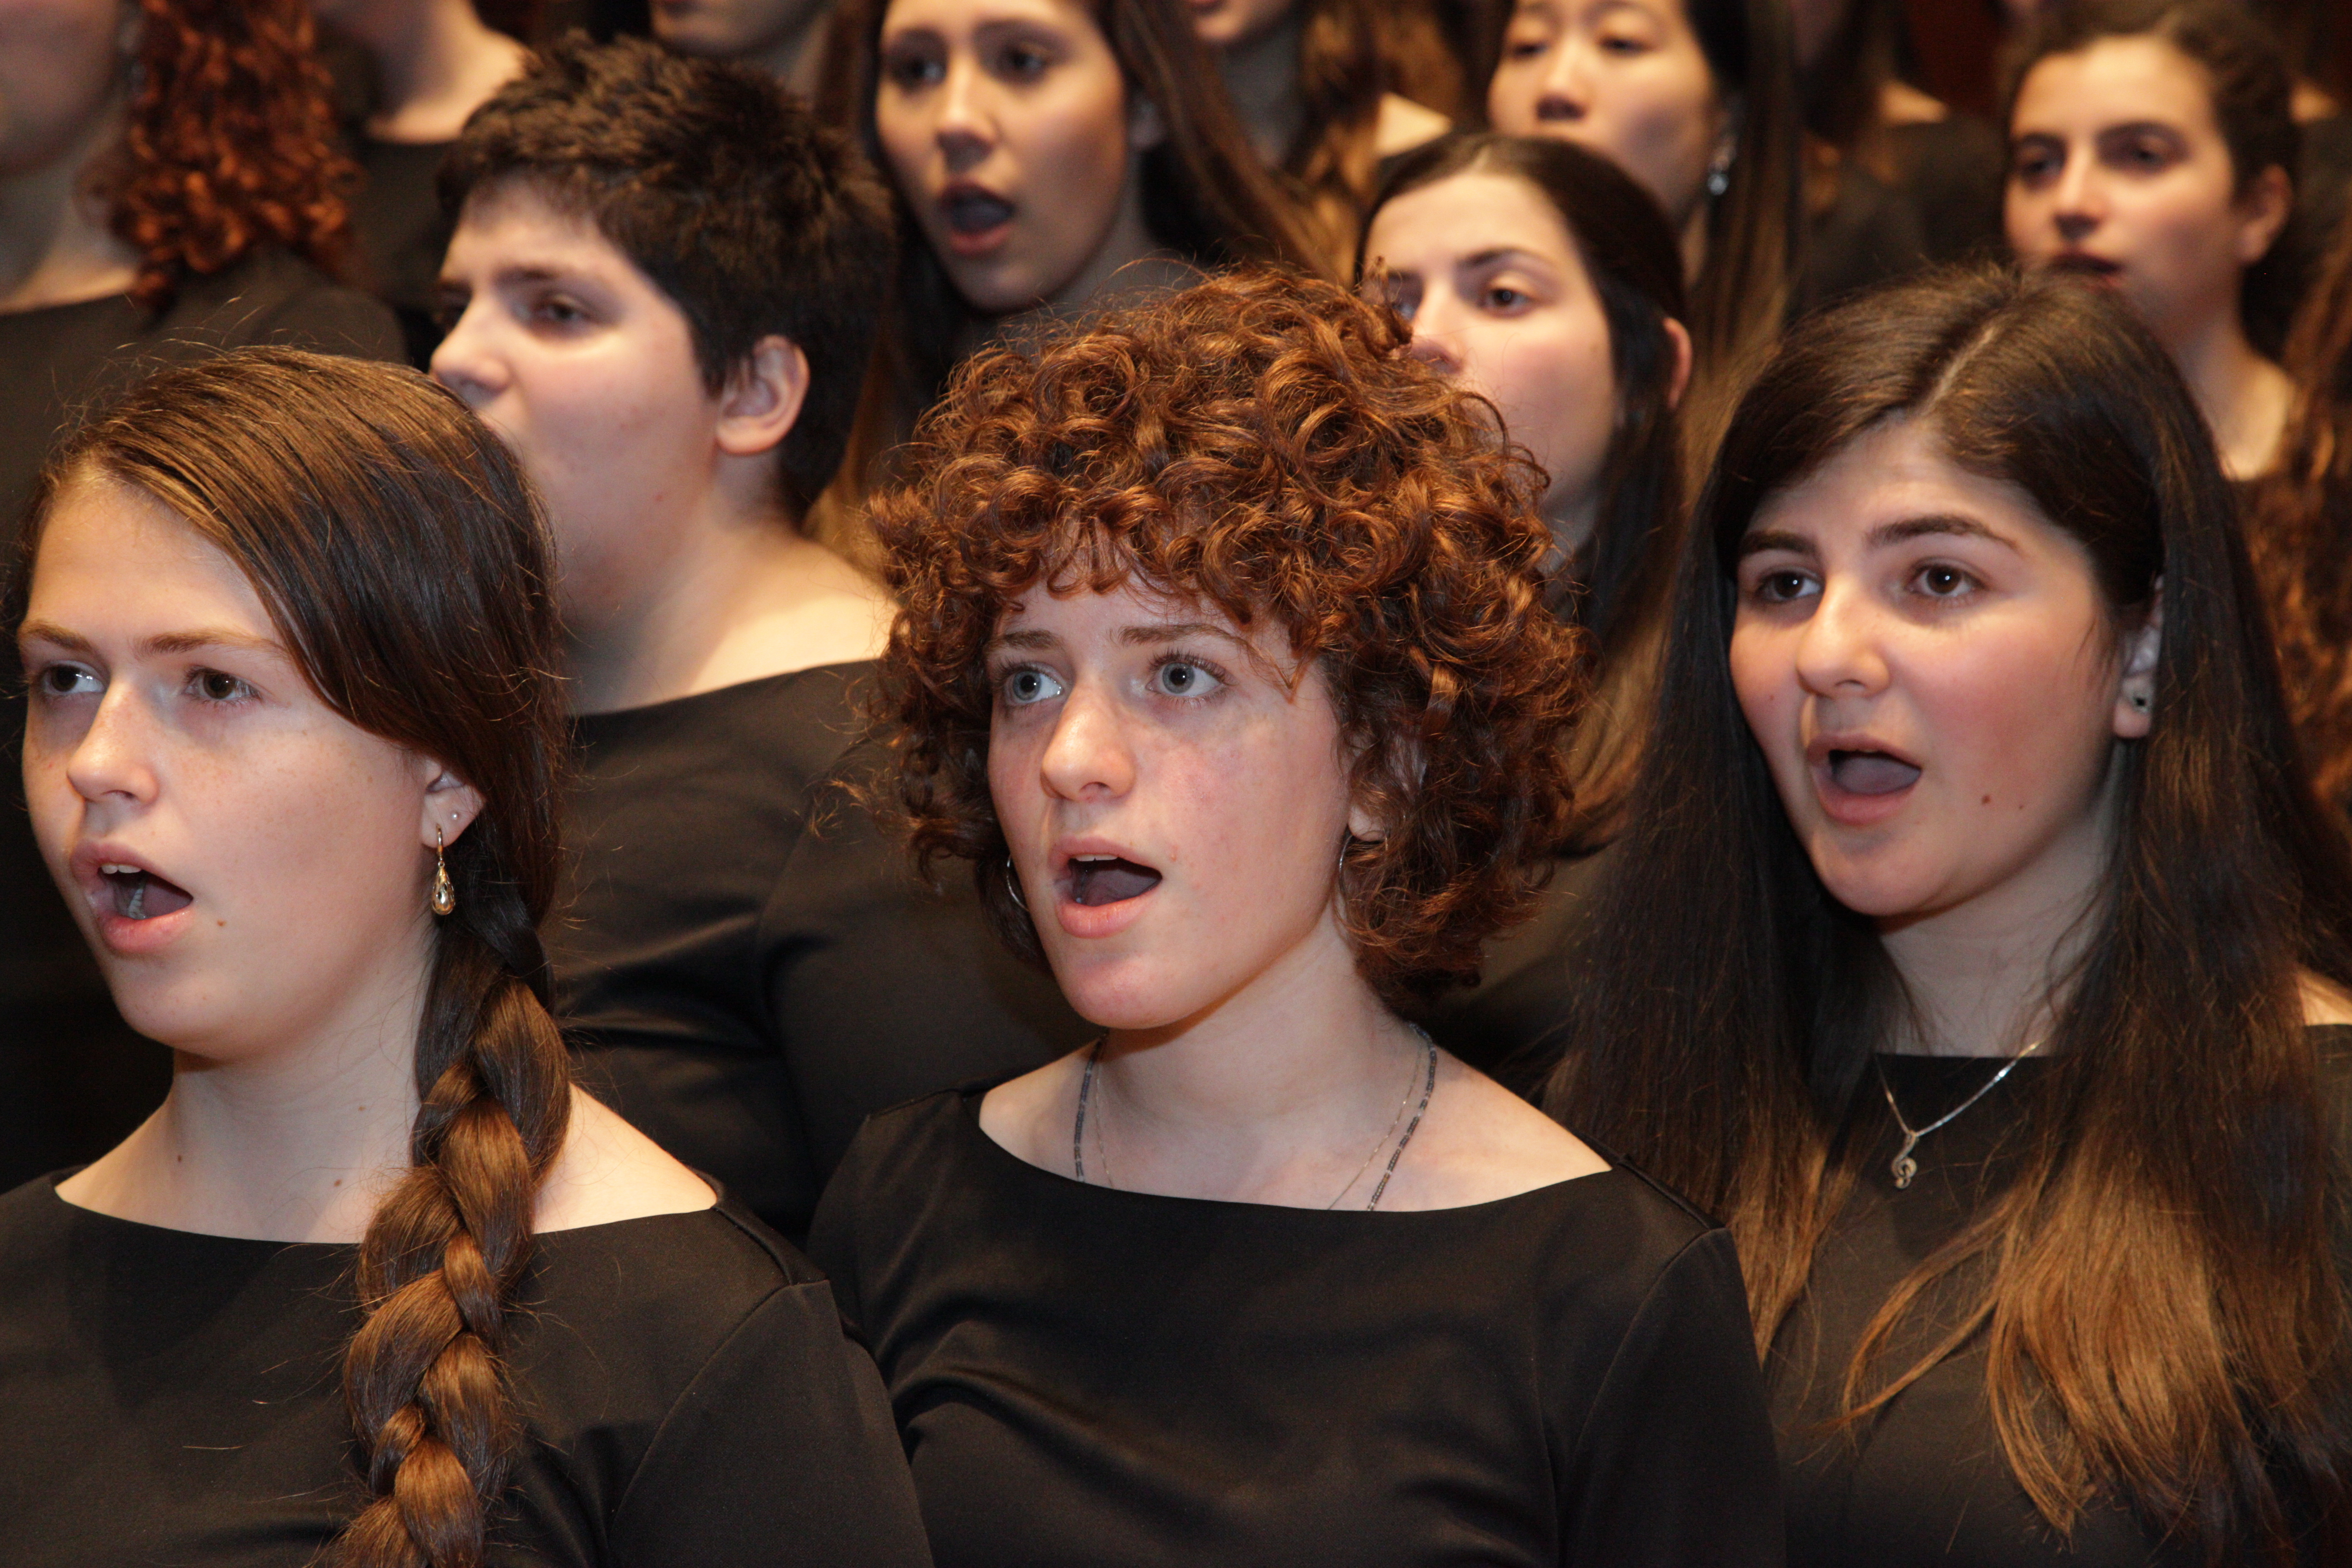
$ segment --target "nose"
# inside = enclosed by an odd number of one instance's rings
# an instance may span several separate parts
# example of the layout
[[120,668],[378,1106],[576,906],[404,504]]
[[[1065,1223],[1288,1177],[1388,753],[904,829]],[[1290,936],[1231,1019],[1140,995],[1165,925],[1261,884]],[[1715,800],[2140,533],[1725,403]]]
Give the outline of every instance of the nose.
[[1426,291],[1412,316],[1412,335],[1406,352],[1450,376],[1460,376],[1465,364],[1462,342],[1463,311],[1450,291],[1433,288]]
[[1573,38],[1562,39],[1551,49],[1536,106],[1536,118],[1539,123],[1574,123],[1586,118],[1591,108],[1591,75],[1585,49]]
[[1136,776],[1136,759],[1115,705],[1082,683],[1066,698],[1041,763],[1043,782],[1049,795],[1074,803],[1120,799],[1133,788]]
[[2062,241],[2076,246],[2096,229],[2105,216],[2105,189],[2093,158],[2070,155],[2053,191],[2053,218]]
[[998,132],[992,99],[984,75],[971,59],[959,58],[949,62],[940,90],[935,132],[950,174],[963,174],[985,159],[997,144]]
[[478,412],[504,391],[509,383],[509,370],[490,342],[488,319],[495,303],[479,295],[470,301],[432,355],[429,368],[433,378],[456,393],[468,406]]
[[141,805],[152,803],[157,795],[152,730],[130,684],[117,681],[102,696],[87,729],[74,741],[65,758],[66,780],[83,801],[94,805],[113,802]]
[[1811,694],[1824,700],[1874,696],[1888,685],[1888,673],[1878,636],[1879,614],[1865,590],[1833,579],[1827,583],[1812,614],[1806,620],[1798,644],[1796,666],[1800,684]]

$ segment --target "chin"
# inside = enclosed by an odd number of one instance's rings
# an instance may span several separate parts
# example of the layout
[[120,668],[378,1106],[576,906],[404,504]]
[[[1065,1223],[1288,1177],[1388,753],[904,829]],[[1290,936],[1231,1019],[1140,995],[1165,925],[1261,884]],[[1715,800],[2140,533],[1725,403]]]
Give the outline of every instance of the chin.
[[1164,977],[1151,975],[1146,966],[1132,960],[1103,959],[1062,963],[1057,956],[1053,964],[1055,979],[1070,1006],[1089,1023],[1101,1028],[1127,1032],[1151,1031],[1177,1024],[1209,1006],[1213,999],[1201,994],[1198,984],[1172,984]]

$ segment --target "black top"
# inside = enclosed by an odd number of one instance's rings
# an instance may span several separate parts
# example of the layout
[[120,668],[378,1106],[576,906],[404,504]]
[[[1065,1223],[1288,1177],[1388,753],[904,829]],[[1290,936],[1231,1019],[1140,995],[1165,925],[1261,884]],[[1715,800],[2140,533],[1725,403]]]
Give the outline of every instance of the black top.
[[[1874,1422],[1846,1434],[1823,1433],[1858,1338],[1896,1284],[1998,1197],[2017,1176],[2025,1150],[2021,1118],[2048,1059],[2028,1058],[1973,1107],[1916,1145],[1916,1177],[1898,1192],[1889,1167],[1902,1139],[1874,1075],[1864,1079],[1856,1132],[1867,1150],[1853,1193],[1823,1238],[1810,1289],[1776,1338],[1768,1368],[1783,1460],[1794,1568],[1870,1563],[1876,1568],[2129,1568],[2202,1563],[2201,1556],[2177,1543],[2168,1548],[2142,1521],[2118,1503],[2095,1510],[2077,1522],[2070,1551],[2041,1519],[2011,1471],[1990,1421],[1983,1333],[1899,1394]],[[1923,1128],[1981,1089],[1999,1065],[1983,1059],[1884,1056],[1877,1059],[1909,1123]],[[1911,1318],[1888,1347],[1884,1365],[1906,1367],[1951,1327],[1932,1303]],[[2352,1027],[2315,1030],[2328,1065],[2328,1094],[2338,1106],[2352,1107]]]
[[[131,1131],[162,1099],[169,1076],[169,1057],[121,1022],[97,969],[40,860],[24,813],[16,751],[25,721],[12,645],[0,650],[0,770],[7,777],[0,802],[0,1192],[48,1169],[93,1160]],[[331,283],[310,266],[281,251],[262,250],[215,276],[189,279],[162,315],[144,313],[121,296],[0,315],[0,524],[14,528],[53,440],[152,371],[226,349],[265,343],[392,361],[400,356],[400,338],[390,314],[372,298]]]
[[562,1015],[579,1043],[583,1080],[678,1159],[717,1176],[760,1216],[795,1240],[804,1234],[821,1187],[863,1119],[876,1109],[976,1076],[1025,1071],[1076,1046],[1088,1033],[1045,977],[1012,959],[986,927],[967,881],[937,894],[916,880],[903,850],[858,798],[878,787],[879,746],[856,742],[857,691],[869,666],[854,663],[785,674],[658,704],[575,720],[578,774],[567,805],[575,864],[560,917],[547,932]]
[[[527,1426],[510,1488],[493,1521],[490,1563],[694,1568],[766,1562],[919,1567],[929,1560],[912,1496],[871,1363],[844,1337],[829,1290],[810,1267],[747,1216],[725,1207],[552,1233],[538,1238],[509,1358]],[[340,1380],[341,1357],[358,1318],[351,1286],[357,1247],[223,1238],[150,1226],[81,1210],[58,1196],[52,1175],[0,1198],[0,1555],[14,1568],[199,1563],[232,1568],[306,1568],[364,1500]]]
[[363,184],[352,201],[351,213],[359,280],[397,316],[408,361],[422,370],[444,334],[437,321],[437,281],[454,226],[440,207],[436,184],[439,164],[454,142],[415,143],[382,141],[361,132],[352,137],[354,157],[362,171]]
[[893,1108],[866,1125],[826,1194],[811,1246],[884,1369],[936,1555],[943,1568],[1329,1563],[1368,1568],[1409,1564],[1770,1565],[1783,1560],[1772,1447],[1737,1261],[1727,1234],[1623,1167],[1491,1203],[1435,1212],[1331,1212],[1158,1196],[1079,1184],[1027,1164],[982,1133],[970,1089]]

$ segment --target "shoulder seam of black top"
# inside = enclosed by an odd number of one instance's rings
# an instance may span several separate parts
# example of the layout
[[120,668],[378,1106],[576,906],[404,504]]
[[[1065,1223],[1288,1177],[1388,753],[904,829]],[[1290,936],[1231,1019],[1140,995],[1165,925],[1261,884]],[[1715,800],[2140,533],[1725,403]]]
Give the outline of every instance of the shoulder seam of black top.
[[[1684,1259],[1701,1245],[1712,1245],[1714,1237],[1728,1235],[1719,1226],[1713,1226],[1690,1238],[1660,1266],[1647,1287],[1641,1303],[1629,1317],[1596,1387],[1605,1392],[1615,1379],[1633,1328],[1643,1321],[1660,1300],[1660,1293]],[[1588,1409],[1570,1452],[1580,1452],[1586,1447],[1592,1420],[1602,1401],[1597,1398]]]

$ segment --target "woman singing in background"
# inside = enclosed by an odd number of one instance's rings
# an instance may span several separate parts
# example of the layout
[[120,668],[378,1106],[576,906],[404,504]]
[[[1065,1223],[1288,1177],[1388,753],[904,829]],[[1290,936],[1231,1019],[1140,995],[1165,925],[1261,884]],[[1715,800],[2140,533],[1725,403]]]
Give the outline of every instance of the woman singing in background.
[[2228,489],[2189,391],[2158,344],[2114,300],[2079,282],[1986,273],[1901,287],[1801,326],[1742,400],[1694,521],[1646,769],[1560,1023],[1568,1049],[1547,1101],[1560,1117],[1725,1216],[1737,1236],[1772,1388],[1797,1564],[1979,1565],[2340,1562],[2352,1440],[2339,1140],[2352,1100],[2352,868],[2301,770]]
[[460,1563],[927,1563],[919,1519],[871,1364],[844,1339],[828,1289],[787,1246],[572,1083],[537,933],[557,879],[554,774],[562,748],[549,552],[519,464],[454,398],[411,373],[277,351],[252,351],[156,376],[55,460],[22,542],[10,617],[33,689],[24,772],[38,840],[131,1023],[173,1053],[172,1092],[148,1122],[93,1165],[30,1181],[0,1204],[0,1504],[9,1563],[29,1568],[160,1562],[382,1568]]
[[1465,395],[1407,353],[1391,317],[1330,286],[1254,273],[1203,286],[1043,347],[980,355],[925,426],[914,476],[877,510],[902,610],[887,656],[908,805],[922,854],[969,861],[1006,938],[1045,962],[1101,1039],[1033,1073],[913,1101],[870,1120],[820,1206],[811,1245],[886,1370],[940,1563],[1050,1565],[1231,1563],[1778,1563],[1781,1531],[1738,1263],[1719,1228],[1568,1134],[1402,1021],[1395,1007],[1475,971],[1481,939],[1525,911],[1534,859],[1566,826],[1561,729],[1579,695],[1573,636],[1549,610],[1533,479]]

